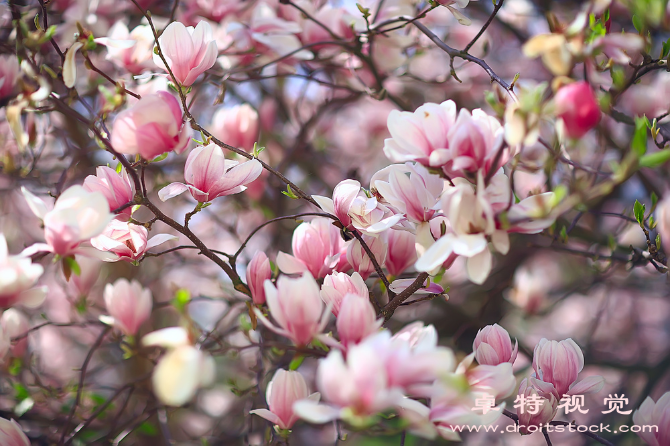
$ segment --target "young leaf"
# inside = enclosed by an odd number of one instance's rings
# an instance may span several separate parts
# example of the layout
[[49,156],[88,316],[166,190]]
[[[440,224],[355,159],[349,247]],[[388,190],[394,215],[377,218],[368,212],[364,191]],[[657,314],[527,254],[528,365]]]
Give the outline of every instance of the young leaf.
[[666,163],[666,162],[670,160],[670,149],[664,149],[659,151],[642,156],[639,161],[639,165],[642,167],[649,167],[654,168]]
[[637,200],[636,199],[634,206],[634,214],[636,219],[641,227],[644,227],[644,219],[645,221],[644,215],[646,207]]
[[292,360],[289,365],[289,370],[294,371],[298,369],[304,360],[305,358],[304,356],[300,354],[296,354]]
[[635,118],[635,132],[632,139],[631,144],[631,148],[638,157],[642,157],[646,153],[647,149],[647,125],[648,121],[645,116],[645,118]]

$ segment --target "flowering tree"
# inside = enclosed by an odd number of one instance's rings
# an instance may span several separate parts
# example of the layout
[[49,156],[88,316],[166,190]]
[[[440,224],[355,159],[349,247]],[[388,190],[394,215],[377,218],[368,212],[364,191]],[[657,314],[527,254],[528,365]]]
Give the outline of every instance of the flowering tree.
[[476,444],[539,444],[670,445],[670,303],[667,290],[670,231],[668,92],[670,8],[664,0],[521,1],[415,0],[172,0],[12,0],[0,4],[0,279],[1,445],[167,444],[441,444],[447,440]]

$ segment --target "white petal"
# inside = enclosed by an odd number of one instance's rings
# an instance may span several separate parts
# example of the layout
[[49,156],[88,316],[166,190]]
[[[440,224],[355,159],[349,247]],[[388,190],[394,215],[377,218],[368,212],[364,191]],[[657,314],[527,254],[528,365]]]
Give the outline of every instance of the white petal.
[[178,237],[170,234],[158,234],[148,240],[146,247],[147,250],[151,248],[159,245],[168,241],[174,240],[178,240]]
[[40,286],[25,291],[20,294],[19,298],[22,305],[28,308],[35,308],[39,307],[43,303],[46,298],[47,293],[48,289],[46,286]]
[[188,332],[183,327],[169,327],[155,331],[144,336],[141,343],[146,346],[159,346],[171,348],[182,346],[191,344],[190,343]]
[[455,237],[451,234],[447,234],[439,239],[419,258],[415,264],[415,269],[420,272],[424,272],[431,271],[440,266],[450,256],[453,251],[453,244]]
[[164,202],[168,199],[172,198],[179,195],[188,190],[188,186],[182,183],[173,183],[161,189],[158,193],[159,198]]
[[64,84],[69,88],[74,87],[76,80],[77,75],[76,70],[76,63],[75,59],[76,53],[82,46],[83,48],[83,43],[79,42],[75,42],[67,51],[65,55],[65,59],[63,65],[63,72],[62,72]]
[[154,370],[152,380],[154,388],[154,392],[160,401],[167,405],[176,406],[180,406],[186,403],[194,396],[200,382],[201,364],[201,352],[191,346],[183,346],[168,352],[160,361]]
[[317,403],[308,399],[296,401],[293,405],[293,412],[302,419],[315,424],[322,424],[339,418],[340,414],[340,410],[334,407]]
[[473,283],[481,285],[486,279],[491,271],[492,263],[492,256],[489,250],[485,249],[480,253],[468,259],[467,266],[468,277]]
[[312,195],[312,197],[319,205],[323,211],[332,215],[335,215],[333,200],[330,198],[322,196],[316,195]]
[[48,210],[45,202],[30,192],[24,187],[22,187],[21,190],[26,200],[28,205],[31,210],[38,218],[43,219],[48,212]]

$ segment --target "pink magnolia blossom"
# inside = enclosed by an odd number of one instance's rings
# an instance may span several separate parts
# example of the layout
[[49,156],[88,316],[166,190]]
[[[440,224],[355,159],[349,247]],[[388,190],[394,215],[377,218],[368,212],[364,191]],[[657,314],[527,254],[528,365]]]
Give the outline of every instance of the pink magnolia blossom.
[[153,304],[151,290],[142,287],[140,283],[134,280],[130,282],[123,278],[117,280],[114,284],[109,283],[105,286],[104,293],[105,305],[110,316],[101,316],[102,321],[116,327],[128,336],[132,336],[136,335],[140,327],[150,316]]
[[472,364],[475,358],[475,354],[473,353],[463,359],[456,369],[455,374],[465,376],[471,391],[479,393],[484,393],[493,397],[497,402],[511,395],[516,389],[517,384],[514,375],[511,363],[507,362],[494,365],[478,365],[473,367]]
[[108,30],[107,37],[95,38],[96,43],[106,45],[107,53],[106,59],[111,61],[117,66],[126,70],[132,74],[137,75],[154,66],[153,57],[154,36],[149,25],[142,25],[136,26],[131,32],[123,21],[118,21]]
[[670,444],[670,392],[666,392],[655,402],[648,396],[637,410],[632,414],[633,424],[640,426],[657,426],[657,431],[644,429],[637,434],[650,446],[661,446]]
[[513,364],[516,358],[518,351],[518,341],[513,347],[508,332],[497,324],[489,325],[478,331],[473,344],[473,349],[477,362],[482,365],[497,365],[503,363],[508,363]]
[[280,270],[287,274],[295,274],[307,271],[315,278],[320,279],[331,273],[338,262],[343,241],[337,227],[333,226],[331,219],[320,217],[308,222],[302,222],[294,231],[292,241],[293,256],[279,251],[277,258],[277,264]]
[[75,185],[64,191],[57,199],[53,209],[49,212],[45,202],[31,193],[27,189],[22,188],[23,194],[30,208],[37,217],[43,220],[45,233],[46,244],[36,244],[28,248],[24,253],[46,251],[64,257],[76,254],[89,255],[96,255],[93,249],[79,246],[84,242],[100,234],[114,217],[109,211],[109,205],[104,195],[100,192],[89,192],[81,186]]
[[415,386],[431,384],[440,377],[454,371],[455,359],[453,352],[448,348],[437,345],[437,333],[433,325],[424,326],[420,321],[406,326],[391,338],[388,332],[383,332],[373,338],[371,342],[376,343],[386,354],[384,361],[391,385],[400,387],[410,392]]
[[282,369],[278,369],[272,380],[268,385],[266,391],[266,400],[268,405],[268,409],[257,409],[250,412],[270,421],[280,429],[286,430],[291,428],[298,419],[298,415],[294,413],[293,406],[295,402],[306,399],[311,401],[318,402],[321,394],[317,393],[310,394],[309,389],[304,379],[300,373],[296,371],[287,371]]
[[414,112],[391,111],[388,117],[388,128],[392,138],[385,139],[384,152],[391,161],[396,162],[416,161],[426,166],[435,167],[442,167],[450,158],[448,133],[455,123],[457,118],[456,105],[453,101],[449,100],[440,104],[428,103],[421,106]]
[[[23,313],[14,308],[9,308],[3,312],[0,318],[0,326],[8,338],[14,338],[26,334],[30,327],[28,319]],[[21,359],[28,349],[28,336],[24,336],[23,338],[12,344],[10,348],[11,356]]]
[[152,379],[153,389],[159,401],[169,406],[182,406],[194,397],[199,388],[208,386],[214,382],[216,371],[214,360],[210,355],[194,346],[188,332],[183,327],[170,327],[155,331],[144,336],[141,343],[145,346],[159,346],[167,349],[166,354],[160,359],[153,372]]
[[246,273],[246,280],[252,296],[253,302],[256,304],[262,304],[266,302],[266,298],[264,288],[264,282],[272,278],[272,271],[270,261],[267,256],[263,251],[257,251],[247,266]]
[[18,304],[30,307],[37,307],[43,302],[46,296],[47,286],[35,287],[36,282],[43,273],[45,269],[40,265],[32,262],[29,256],[21,255],[9,255],[7,244],[4,234],[0,233],[0,308],[8,308]]
[[258,141],[259,131],[259,116],[257,111],[252,108],[249,104],[243,104],[228,108],[221,108],[215,112],[212,118],[211,131],[213,135],[225,143],[234,147],[241,148],[248,151],[252,150],[256,141]]
[[378,201],[376,197],[363,190],[358,181],[349,179],[341,182],[334,189],[332,199],[326,197],[314,195],[314,199],[324,211],[336,216],[345,227],[358,230],[369,235],[374,235],[382,232],[392,227],[402,220],[403,216],[395,213],[389,208]]
[[355,344],[359,343],[368,336],[378,331],[384,319],[377,320],[375,309],[370,302],[368,297],[364,297],[354,294],[346,294],[343,299],[336,323],[339,338],[344,347],[347,348]]
[[540,425],[545,425],[554,419],[556,415],[559,401],[553,393],[544,392],[541,388],[537,386],[538,383],[536,379],[531,377],[523,380],[520,385],[518,395],[527,401],[531,398],[539,398],[540,405],[537,411],[532,407],[526,406],[523,411],[518,411],[519,422],[521,434],[528,434],[536,431],[528,428],[531,426],[536,426],[538,430]]
[[299,417],[313,423],[324,423],[339,418],[354,420],[367,417],[393,407],[402,401],[403,395],[400,389],[390,385],[386,368],[383,360],[385,352],[380,350],[371,341],[366,341],[349,348],[345,359],[340,350],[336,349],[331,350],[327,357],[321,360],[317,372],[317,385],[325,404],[318,404],[314,402],[302,400],[294,404],[294,410]]
[[549,341],[543,337],[535,347],[532,365],[537,379],[536,385],[542,386],[545,382],[548,386],[543,391],[551,391],[559,401],[564,395],[581,395],[600,391],[605,383],[602,376],[591,376],[577,382],[578,375],[584,367],[584,358],[581,349],[571,338],[561,341]]
[[359,273],[355,272],[350,276],[342,272],[334,272],[325,277],[321,288],[320,295],[323,301],[332,308],[332,312],[337,318],[345,295],[352,294],[356,295],[364,299],[369,299],[369,291],[363,279]]
[[19,66],[18,59],[13,55],[0,55],[0,99],[3,99],[11,95],[16,85],[16,82],[19,76]]
[[390,275],[397,277],[414,264],[417,260],[416,243],[416,236],[409,231],[389,229],[386,233],[387,253],[385,266]]
[[268,280],[264,282],[265,293],[269,311],[278,326],[273,325],[256,307],[254,310],[260,321],[269,328],[277,333],[290,339],[297,345],[301,346],[309,344],[314,338],[321,334],[328,320],[330,309],[325,309],[319,294],[318,284],[310,274],[306,272],[300,277],[294,279],[282,275],[277,281],[276,287]]
[[[166,60],[176,79],[181,85],[188,86],[192,85],[199,75],[211,68],[216,61],[218,53],[216,42],[213,37],[211,27],[208,22],[202,21],[194,28],[185,26],[181,23],[174,21],[167,26],[159,38],[159,43]],[[159,55],[154,54],[153,59],[157,66],[167,70]]]
[[259,161],[254,159],[241,163],[226,159],[222,149],[214,143],[204,146],[196,147],[189,155],[186,161],[184,173],[186,183],[172,183],[159,191],[159,197],[163,202],[188,190],[194,198],[202,204],[211,201],[218,197],[230,195],[246,191],[246,185],[257,179],[262,172],[263,168]]
[[560,88],[555,96],[556,110],[556,114],[563,122],[566,135],[571,138],[580,138],[599,123],[601,117],[601,113],[599,105],[592,89],[588,82],[584,81],[579,81]]
[[[96,169],[96,175],[90,175],[85,178],[83,185],[84,189],[93,192],[97,191],[102,193],[105,197],[109,205],[110,213],[134,200],[135,190],[134,184],[125,169],[126,168],[122,168],[120,174],[110,167],[104,166],[98,166]],[[118,214],[120,216],[130,217],[132,212],[132,206],[129,206]]]
[[[326,4],[313,13],[313,17],[341,38],[348,39],[353,37],[353,31],[347,19],[347,14],[343,8],[335,8],[328,4]],[[305,20],[302,25],[301,41],[304,45],[313,44],[317,44],[323,42],[332,41],[332,36],[321,26],[314,21],[310,20]],[[316,45],[312,48],[316,50],[321,50],[329,45]]]
[[485,174],[492,170],[496,171],[509,159],[509,150],[500,151],[503,144],[504,134],[503,128],[497,119],[489,115],[480,109],[474,109],[471,114],[467,109],[461,109],[455,122],[448,132],[449,159],[443,167],[444,171],[451,177],[468,176],[473,176],[481,169]]
[[[347,252],[347,260],[354,270],[359,273],[365,281],[375,270],[375,266],[360,242],[357,238],[350,243]],[[383,266],[385,262],[387,253],[387,247],[382,237],[374,237],[362,234],[362,238],[374,256],[379,265]]]
[[134,155],[139,154],[145,159],[150,160],[163,153],[174,151],[178,153],[183,152],[188,144],[190,136],[190,130],[183,125],[181,108],[177,99],[165,90],[153,94],[145,95],[132,106],[118,114],[112,127],[111,142],[115,150],[124,154]]
[[403,215],[410,221],[416,223],[426,222],[433,218],[436,212],[434,208],[444,188],[444,180],[438,176],[431,174],[422,165],[408,162],[403,165],[392,165],[374,174],[371,180],[371,189],[380,195],[386,203]]
[[165,242],[178,239],[177,237],[169,234],[158,234],[148,240],[148,230],[143,226],[117,220],[114,220],[108,224],[103,233],[95,237],[90,240],[92,246],[101,251],[112,253],[111,257],[102,259],[108,261],[115,261],[122,260],[130,262],[135,262],[141,259],[148,250]]
[[31,443],[19,424],[13,419],[11,421],[0,417],[0,443],[4,446],[30,446]]

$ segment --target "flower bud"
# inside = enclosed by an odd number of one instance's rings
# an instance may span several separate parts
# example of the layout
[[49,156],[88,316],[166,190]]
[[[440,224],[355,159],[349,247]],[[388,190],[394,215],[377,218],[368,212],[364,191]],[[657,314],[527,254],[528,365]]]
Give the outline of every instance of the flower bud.
[[216,111],[212,118],[212,134],[227,144],[251,152],[255,143],[258,139],[259,131],[259,117],[257,112],[248,104],[243,104],[228,108],[223,108]]
[[356,272],[350,276],[345,273],[339,272],[335,272],[325,277],[321,289],[320,294],[322,299],[326,304],[331,305],[333,314],[337,317],[345,295],[350,294],[357,295],[365,299],[369,299],[369,291],[362,277]]
[[247,266],[246,275],[247,284],[251,292],[252,297],[254,304],[262,304],[266,302],[264,287],[264,282],[272,278],[272,271],[269,259],[263,251],[257,251]]
[[104,321],[110,323],[119,329],[125,334],[129,336],[136,335],[140,327],[150,316],[153,304],[150,290],[142,287],[139,282],[135,281],[129,282],[123,278],[118,280],[113,284],[107,284],[104,290],[104,298],[107,310],[112,318]]
[[268,385],[266,391],[266,399],[269,409],[259,409],[253,410],[249,413],[258,415],[284,430],[289,429],[294,425],[298,418],[293,409],[293,404],[297,401],[308,399],[312,401],[318,402],[320,398],[320,393],[315,393],[310,395],[308,387],[304,379],[300,373],[296,371],[287,371],[282,369],[278,369],[272,380]]
[[650,430],[644,429],[637,434],[650,446],[660,446],[670,444],[670,392],[667,392],[658,399],[656,403],[648,396],[639,408],[632,414],[633,423],[638,426],[657,426],[657,430]]
[[556,116],[563,121],[566,135],[571,138],[580,138],[587,132],[598,124],[601,118],[601,111],[594,93],[587,81],[580,81],[565,86],[559,89],[555,96],[556,110]]
[[478,332],[474,341],[473,348],[477,362],[482,365],[497,365],[503,363],[508,363],[513,364],[518,352],[518,342],[512,347],[510,336],[506,330],[497,324],[493,324],[485,327]]
[[368,297],[364,297],[354,294],[346,294],[342,301],[336,324],[339,337],[342,344],[346,347],[359,343],[365,338],[379,329],[384,319],[377,320],[376,313]]
[[30,446],[31,444],[28,438],[23,431],[20,425],[13,419],[11,421],[0,417],[0,443],[4,446]]
[[[347,259],[355,271],[359,273],[364,280],[368,278],[375,270],[375,266],[358,239],[355,239],[349,246],[347,253]],[[387,254],[387,247],[382,238],[362,235],[362,239],[367,245],[374,256],[376,261],[380,266],[384,265]]]

